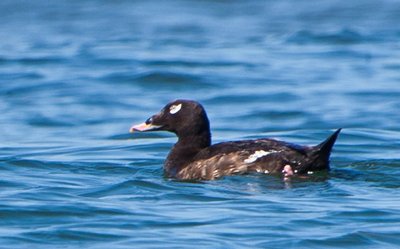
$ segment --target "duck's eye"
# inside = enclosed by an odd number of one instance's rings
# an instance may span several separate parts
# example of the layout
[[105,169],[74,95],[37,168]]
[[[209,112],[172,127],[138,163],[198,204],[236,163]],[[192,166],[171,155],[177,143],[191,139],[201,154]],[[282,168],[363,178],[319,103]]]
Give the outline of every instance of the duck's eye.
[[153,121],[153,117],[148,118],[145,122],[147,124],[151,124]]
[[182,106],[182,104],[178,104],[176,105],[172,105],[169,109],[170,114],[175,114],[181,110]]

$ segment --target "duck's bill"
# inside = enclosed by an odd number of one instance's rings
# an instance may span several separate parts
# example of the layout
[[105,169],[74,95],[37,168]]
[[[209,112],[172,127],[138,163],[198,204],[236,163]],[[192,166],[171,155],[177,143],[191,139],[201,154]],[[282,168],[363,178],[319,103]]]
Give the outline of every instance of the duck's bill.
[[132,133],[136,131],[142,132],[146,131],[150,131],[159,129],[162,126],[153,125],[150,123],[151,124],[142,123],[141,124],[135,125],[132,126],[129,131],[131,132],[129,133]]

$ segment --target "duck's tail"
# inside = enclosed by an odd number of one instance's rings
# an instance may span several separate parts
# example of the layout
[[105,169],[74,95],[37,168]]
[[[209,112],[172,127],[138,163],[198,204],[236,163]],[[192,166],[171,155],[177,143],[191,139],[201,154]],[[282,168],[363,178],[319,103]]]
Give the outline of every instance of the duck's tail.
[[[341,130],[341,128],[337,130],[334,133],[324,141],[318,145],[313,147],[312,148],[309,153],[310,163],[306,170],[309,171],[328,170],[330,169],[329,164],[329,160],[332,149],[333,146]],[[305,173],[307,172],[303,172],[301,173]]]

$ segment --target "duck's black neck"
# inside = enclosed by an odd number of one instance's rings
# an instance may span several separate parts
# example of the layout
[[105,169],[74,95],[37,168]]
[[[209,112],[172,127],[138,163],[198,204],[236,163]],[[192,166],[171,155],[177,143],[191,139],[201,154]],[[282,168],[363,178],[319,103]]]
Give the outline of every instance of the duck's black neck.
[[192,147],[197,148],[201,150],[202,149],[210,146],[211,144],[211,134],[209,130],[207,130],[194,134],[180,135],[177,142],[174,147],[186,147],[184,148]]
[[164,169],[166,173],[169,177],[173,177],[177,172],[191,162],[191,161],[196,154],[203,149],[209,147],[211,144],[211,134],[209,130],[205,130],[196,134],[192,134],[182,135],[178,137],[178,141],[173,147],[168,156],[165,162]]

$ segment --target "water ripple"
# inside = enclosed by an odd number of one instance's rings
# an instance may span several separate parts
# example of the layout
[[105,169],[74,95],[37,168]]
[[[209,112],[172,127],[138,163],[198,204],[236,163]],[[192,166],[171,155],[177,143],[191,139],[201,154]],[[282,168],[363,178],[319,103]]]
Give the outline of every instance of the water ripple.
[[318,32],[318,33],[306,30],[302,30],[297,32],[288,38],[288,42],[292,43],[303,44],[313,43],[320,44],[336,44],[347,45],[363,43],[368,43],[375,42],[379,41],[377,37],[373,36],[369,37],[358,32],[357,31],[345,29],[346,30],[341,30],[337,32],[327,33]]
[[[23,1],[2,0],[0,4],[0,66],[0,247],[15,248],[161,248],[321,248],[397,248],[399,244],[400,133],[399,98],[399,2],[391,0],[373,1],[324,1],[317,4],[306,1],[154,1]],[[130,125],[144,121],[169,101],[178,98],[196,99],[206,107],[211,124],[214,142],[267,137],[308,145],[319,144],[336,128],[344,127],[331,154],[331,171],[285,181],[278,175],[250,175],[226,177],[213,182],[185,182],[164,178],[162,165],[176,137],[162,132],[128,134]]]

